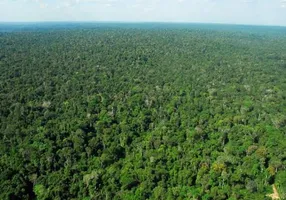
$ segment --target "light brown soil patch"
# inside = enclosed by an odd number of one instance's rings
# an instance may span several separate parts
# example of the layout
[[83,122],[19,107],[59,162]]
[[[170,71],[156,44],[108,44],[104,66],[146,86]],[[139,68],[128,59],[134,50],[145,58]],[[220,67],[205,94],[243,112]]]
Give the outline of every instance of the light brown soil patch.
[[273,199],[271,200],[280,200],[280,196],[279,195],[276,187],[274,186],[276,185],[272,185],[273,191],[273,193],[268,195],[267,196],[271,198]]

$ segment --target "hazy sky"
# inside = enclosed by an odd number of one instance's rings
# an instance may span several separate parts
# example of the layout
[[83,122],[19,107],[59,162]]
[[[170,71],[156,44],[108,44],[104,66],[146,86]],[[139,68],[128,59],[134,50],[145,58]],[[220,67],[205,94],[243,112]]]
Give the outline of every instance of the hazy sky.
[[197,22],[220,23],[249,24],[278,25],[282,25],[286,26],[286,0],[0,0],[0,21],[142,21],[157,21],[180,22]]

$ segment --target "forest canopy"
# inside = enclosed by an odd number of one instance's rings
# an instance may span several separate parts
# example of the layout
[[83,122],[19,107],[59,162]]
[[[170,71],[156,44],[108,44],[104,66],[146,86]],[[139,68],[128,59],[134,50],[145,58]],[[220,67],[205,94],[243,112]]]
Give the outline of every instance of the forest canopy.
[[86,200],[101,199],[201,199],[206,200],[271,199],[268,195],[273,193],[272,184],[276,187],[281,200],[286,198],[286,28],[272,27],[253,27],[217,25],[127,24],[110,24],[28,25],[24,26],[0,24],[0,199],[82,199]]

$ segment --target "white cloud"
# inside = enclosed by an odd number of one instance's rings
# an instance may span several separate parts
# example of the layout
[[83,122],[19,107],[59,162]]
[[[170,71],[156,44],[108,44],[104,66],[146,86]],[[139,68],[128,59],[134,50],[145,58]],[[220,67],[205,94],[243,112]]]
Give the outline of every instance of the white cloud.
[[282,24],[286,25],[286,13],[284,8],[286,7],[286,0],[13,0],[0,0],[0,21],[20,21],[24,20],[29,21],[38,20],[42,21],[44,20],[49,21],[53,20],[66,21],[70,20],[93,21],[103,20],[106,21],[164,21],[203,22],[231,23],[250,24]]

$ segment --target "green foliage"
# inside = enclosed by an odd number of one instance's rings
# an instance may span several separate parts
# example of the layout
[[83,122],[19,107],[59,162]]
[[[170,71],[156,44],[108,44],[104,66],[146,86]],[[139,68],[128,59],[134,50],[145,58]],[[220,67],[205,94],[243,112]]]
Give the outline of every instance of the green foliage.
[[47,191],[46,190],[44,186],[42,185],[37,184],[39,185],[34,185],[34,192],[38,200],[39,199],[46,199],[46,195],[45,197]]
[[156,28],[151,28],[146,25],[104,26],[86,25],[86,28],[54,29],[37,29],[33,31],[7,32],[0,33],[0,199],[83,199],[87,200],[100,199],[206,199],[266,199],[265,195],[272,193],[272,184],[276,185],[281,198],[285,198],[286,178],[285,172],[286,160],[286,144],[285,140],[286,126],[286,67],[286,39],[285,29],[270,28],[263,31],[259,28],[249,31],[235,27],[231,30],[208,29],[183,25],[172,29],[169,25],[160,25]]

